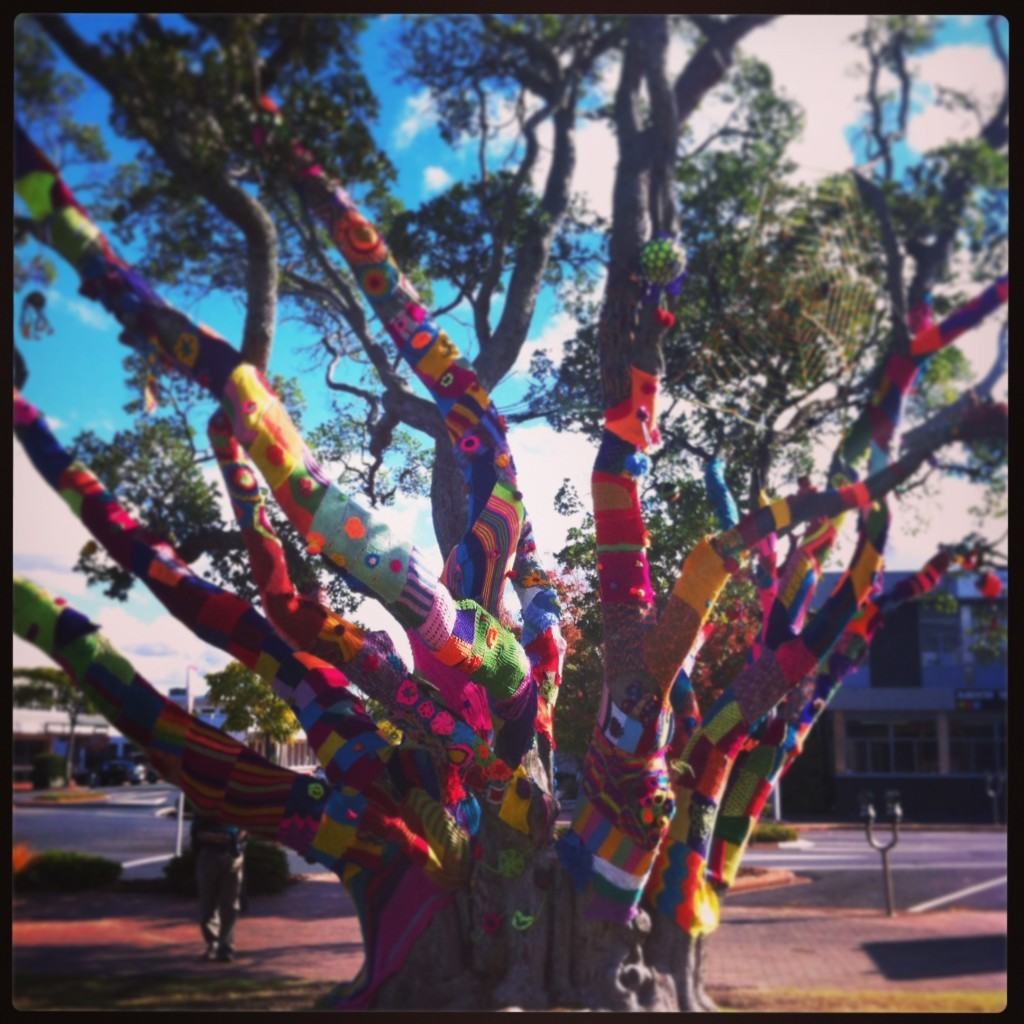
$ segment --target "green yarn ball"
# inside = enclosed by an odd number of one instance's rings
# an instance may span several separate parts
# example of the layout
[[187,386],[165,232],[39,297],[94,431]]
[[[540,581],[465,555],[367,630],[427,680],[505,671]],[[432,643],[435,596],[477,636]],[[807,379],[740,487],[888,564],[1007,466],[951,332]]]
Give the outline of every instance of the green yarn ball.
[[655,239],[646,244],[641,253],[641,267],[644,278],[652,284],[663,286],[668,284],[682,274],[686,266],[686,252],[680,244],[670,239]]

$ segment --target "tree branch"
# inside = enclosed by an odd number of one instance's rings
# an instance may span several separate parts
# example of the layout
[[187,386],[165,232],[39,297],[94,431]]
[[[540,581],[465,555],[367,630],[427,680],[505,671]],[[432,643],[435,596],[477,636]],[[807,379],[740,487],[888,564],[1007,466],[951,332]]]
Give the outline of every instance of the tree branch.
[[[37,21],[71,61],[106,90],[134,127],[149,143],[167,166],[183,182],[189,184],[242,232],[246,242],[247,262],[246,281],[247,301],[241,353],[246,360],[264,371],[267,367],[274,334],[278,283],[277,262],[277,232],[272,220],[258,200],[233,182],[224,168],[214,168],[209,161],[200,161],[183,146],[179,133],[168,132],[160,122],[145,123],[123,98],[138,95],[139,83],[128,80],[118,71],[116,62],[106,57],[101,50],[81,39],[62,15],[36,15]],[[215,135],[220,134],[211,117],[196,111]]]

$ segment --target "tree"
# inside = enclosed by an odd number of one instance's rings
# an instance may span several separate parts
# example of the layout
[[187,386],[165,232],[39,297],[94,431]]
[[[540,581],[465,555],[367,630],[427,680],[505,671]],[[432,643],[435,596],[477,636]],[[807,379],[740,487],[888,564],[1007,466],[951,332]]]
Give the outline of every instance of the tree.
[[257,735],[267,746],[271,743],[286,743],[299,730],[299,725],[287,704],[275,695],[262,678],[239,662],[233,660],[224,670],[206,675],[208,687],[207,697],[210,703],[225,713],[223,724],[225,731]]
[[[717,823],[750,811],[728,804],[736,773],[771,776],[742,755],[780,742],[766,722],[805,708],[805,688],[824,676],[825,697],[869,636],[869,600],[890,519],[884,497],[951,441],[1001,443],[1007,411],[978,390],[926,419],[897,459],[888,448],[902,406],[891,389],[865,386],[867,434],[856,419],[833,479],[820,492],[809,486],[740,515],[719,466],[710,460],[704,523],[689,522],[682,570],[655,583],[639,484],[660,429],[655,407],[674,320],[661,301],[679,276],[676,156],[686,118],[728,72],[737,43],[765,17],[697,18],[694,52],[677,76],[667,70],[670,19],[662,15],[614,19],[481,16],[463,33],[447,19],[417,21],[408,45],[447,56],[422,73],[444,101],[449,131],[476,123],[489,139],[485,82],[519,83],[525,155],[512,179],[531,174],[540,122],[551,117],[556,149],[539,204],[499,183],[493,208],[485,159],[480,190],[459,193],[431,229],[483,272],[459,283],[474,312],[480,357],[463,359],[384,236],[319,156],[311,93],[284,85],[292,61],[298,83],[324,53],[293,19],[198,19],[198,32],[176,37],[144,15],[123,38],[85,44],[61,18],[41,22],[68,55],[123,99],[123,127],[148,139],[170,179],[165,196],[197,215],[200,195],[246,237],[247,322],[241,351],[160,299],[146,273],[122,259],[27,133],[17,130],[16,183],[33,232],[79,272],[83,292],[119,319],[125,344],[188,377],[219,405],[207,428],[261,607],[195,572],[167,528],[153,528],[56,440],[39,410],[15,394],[15,432],[35,466],[80,517],[119,569],[141,579],[173,615],[268,683],[296,714],[329,780],[326,786],[270,764],[158,695],[82,616],[24,581],[16,585],[15,630],[54,656],[123,732],[150,751],[157,769],[203,809],[284,843],[336,870],[358,907],[368,957],[364,972],[330,999],[351,1008],[585,1006],[604,1009],[708,1009],[700,972],[705,938],[717,925],[720,864],[712,859]],[[594,333],[600,440],[592,479],[600,644],[577,644],[600,681],[594,728],[585,744],[583,797],[569,833],[555,840],[551,761],[566,640],[560,625],[577,580],[558,588],[538,557],[512,454],[512,434],[488,393],[516,356],[569,205],[566,182],[580,90],[603,52],[622,56],[612,110],[619,148],[606,280]],[[439,578],[321,465],[265,374],[275,268],[257,198],[232,182],[242,153],[244,168],[280,199],[283,219],[314,248],[312,259],[381,380],[380,436],[399,420],[427,429],[438,457],[463,475],[465,511],[433,477],[434,519],[448,559]],[[750,557],[759,567],[751,583],[765,612],[751,657],[703,709],[689,677],[716,603]],[[364,631],[292,575],[286,545],[267,512],[270,494],[311,556],[351,588],[379,599],[410,636],[414,665],[406,666],[386,633]],[[787,584],[806,575],[845,511],[857,514],[858,547],[838,589],[809,621]],[[1003,280],[961,314],[881,348],[883,384],[895,353],[918,364],[1006,299]],[[348,280],[360,289],[397,348],[393,357],[371,335]],[[483,254],[461,213],[482,216],[500,245]],[[807,523],[807,529],[777,569],[773,542]],[[153,99],[173,87],[183,99],[165,124]],[[428,390],[430,402],[411,393],[397,369],[404,361]],[[387,709],[391,728],[378,727],[355,688]],[[505,303],[493,329],[489,307],[504,281]],[[327,242],[342,254],[350,279],[328,262]],[[862,480],[857,467],[871,444],[879,454]],[[730,643],[718,644],[721,662],[744,660]],[[774,223],[790,229],[795,213],[781,208]],[[205,70],[200,89],[182,52]],[[723,838],[742,849],[741,821]],[[524,234],[521,215],[540,224]]]
[[83,714],[95,713],[96,709],[88,694],[76,686],[73,680],[66,672],[50,667],[15,668],[11,671],[14,682],[13,702],[16,707],[35,708],[47,710],[61,710],[68,715],[68,734],[63,773],[65,782],[69,784],[73,776],[75,734],[79,717]]

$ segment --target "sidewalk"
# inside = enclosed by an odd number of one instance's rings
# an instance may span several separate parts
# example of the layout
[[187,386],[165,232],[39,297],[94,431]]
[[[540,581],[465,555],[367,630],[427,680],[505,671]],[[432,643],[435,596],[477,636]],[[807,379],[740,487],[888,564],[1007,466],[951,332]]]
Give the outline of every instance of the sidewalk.
[[[305,878],[280,895],[255,897],[236,928],[237,959],[227,966],[197,961],[201,948],[193,900],[158,894],[126,893],[53,894],[18,897],[14,900],[12,937],[15,984],[19,973],[73,976],[162,974],[182,977],[217,972],[237,978],[277,977],[323,982],[324,988],[355,975],[363,961],[360,934],[352,906],[334,876],[322,874]],[[722,925],[710,944],[709,977],[711,991],[833,988],[863,991],[1006,991],[1005,948],[1006,912],[946,911],[886,918],[878,912],[836,909],[726,907]]]

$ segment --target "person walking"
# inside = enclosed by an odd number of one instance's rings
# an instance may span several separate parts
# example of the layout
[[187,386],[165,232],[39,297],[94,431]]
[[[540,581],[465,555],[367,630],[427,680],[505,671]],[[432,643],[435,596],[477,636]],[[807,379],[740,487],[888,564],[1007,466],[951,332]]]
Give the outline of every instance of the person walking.
[[227,962],[234,958],[233,932],[241,901],[244,875],[244,853],[248,834],[236,826],[225,824],[217,819],[196,814],[191,827],[190,839],[195,858],[196,879],[199,896],[200,928],[207,947],[202,960]]

